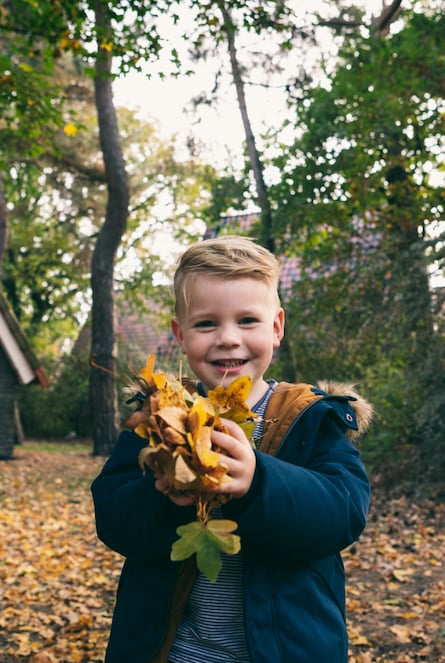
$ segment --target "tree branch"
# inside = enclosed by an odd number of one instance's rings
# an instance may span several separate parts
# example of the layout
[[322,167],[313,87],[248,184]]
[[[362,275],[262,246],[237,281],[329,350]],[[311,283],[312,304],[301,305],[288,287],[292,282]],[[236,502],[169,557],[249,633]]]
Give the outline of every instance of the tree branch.
[[374,19],[373,23],[373,27],[376,34],[380,36],[387,34],[390,25],[397,17],[400,11],[402,0],[394,0],[389,6],[385,6],[380,16]]

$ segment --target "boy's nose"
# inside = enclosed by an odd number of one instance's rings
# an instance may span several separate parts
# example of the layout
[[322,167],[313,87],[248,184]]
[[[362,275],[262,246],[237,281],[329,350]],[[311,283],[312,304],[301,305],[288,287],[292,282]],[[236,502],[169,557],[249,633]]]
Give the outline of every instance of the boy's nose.
[[218,329],[217,344],[223,346],[228,347],[232,347],[240,344],[240,335],[239,330],[236,325],[221,325]]

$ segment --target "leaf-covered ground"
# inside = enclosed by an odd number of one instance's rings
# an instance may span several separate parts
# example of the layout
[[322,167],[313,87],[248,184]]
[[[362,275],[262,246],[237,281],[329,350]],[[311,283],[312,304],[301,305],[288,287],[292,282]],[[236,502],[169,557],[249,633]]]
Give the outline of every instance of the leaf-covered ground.
[[[96,537],[89,485],[103,463],[102,459],[92,458],[85,447],[44,451],[33,444],[16,449],[14,461],[0,461],[0,663],[26,662],[31,663],[102,662],[122,558],[103,547]],[[348,579],[347,593],[350,640],[350,663],[408,663],[420,661],[431,663],[445,662],[445,504],[439,495],[423,499],[392,494],[376,485],[367,529],[361,540],[344,553]]]

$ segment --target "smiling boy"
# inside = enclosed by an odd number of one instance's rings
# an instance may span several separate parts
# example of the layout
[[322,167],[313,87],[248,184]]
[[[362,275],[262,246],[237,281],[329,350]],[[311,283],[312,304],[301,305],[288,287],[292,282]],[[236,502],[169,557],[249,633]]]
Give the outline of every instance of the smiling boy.
[[[208,255],[200,256],[206,265],[215,262],[204,279],[195,269],[193,249],[199,253],[207,250],[196,244],[184,258],[175,276],[176,316],[172,321],[172,330],[182,350],[187,357],[191,369],[209,389],[218,384],[226,385],[241,375],[252,377],[252,386],[248,400],[250,405],[254,405],[269,387],[262,377],[271,362],[274,349],[278,348],[284,333],[284,313],[277,295],[279,270],[260,246],[255,246],[257,269],[253,272],[251,258],[242,270],[239,263],[235,271],[233,263],[226,265],[222,260],[228,257],[217,251],[212,254],[207,246]],[[221,243],[216,240],[212,247],[225,247],[228,241]],[[266,254],[267,263],[263,266],[260,260]],[[232,244],[240,240],[232,238]]]
[[359,536],[364,527],[369,501],[369,483],[352,438],[367,427],[372,408],[355,393],[331,393],[304,383],[290,384],[263,379],[284,334],[284,313],[278,296],[279,264],[273,255],[250,239],[230,235],[197,243],[185,251],[179,261],[174,280],[176,306],[171,328],[197,380],[197,389],[203,394],[220,384],[226,386],[241,375],[253,378],[248,404],[261,418],[251,442],[235,423],[225,420],[226,432],[212,431],[212,442],[224,452],[230,481],[211,490],[228,494],[232,498],[220,508],[220,516],[236,520],[243,547],[238,555],[224,555],[222,571],[213,584],[190,563],[180,564],[170,561],[170,549],[178,526],[192,520],[194,496],[167,494],[168,479],[140,471],[137,458],[146,441],[129,431],[122,432],[112,454],[92,486],[98,534],[106,544],[126,557],[119,587],[106,659],[106,663],[231,663],[347,663],[344,576],[340,552]]

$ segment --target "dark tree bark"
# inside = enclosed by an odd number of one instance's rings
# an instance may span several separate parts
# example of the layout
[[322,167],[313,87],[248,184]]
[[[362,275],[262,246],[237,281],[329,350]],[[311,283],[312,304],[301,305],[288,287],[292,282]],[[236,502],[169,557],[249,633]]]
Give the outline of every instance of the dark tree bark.
[[93,298],[92,313],[92,341],[91,352],[96,364],[107,370],[104,371],[91,367],[90,384],[93,418],[93,455],[108,455],[115,442],[118,430],[116,389],[114,377],[116,366],[114,327],[114,309],[113,292],[115,256],[127,223],[129,199],[129,191],[127,175],[121,147],[117,118],[112,95],[111,56],[108,50],[99,45],[110,42],[111,28],[106,3],[97,0],[95,7],[96,25],[98,32],[98,51],[96,61],[95,96],[99,127],[101,149],[103,154],[108,193],[105,221],[98,235],[92,259],[91,281]]
[[2,272],[3,262],[4,256],[7,248],[8,240],[8,224],[6,204],[3,185],[1,178],[0,179],[0,276]]
[[389,30],[391,23],[395,21],[400,11],[402,0],[395,0],[388,6],[384,5],[381,15],[375,19],[373,24],[375,36],[383,36],[387,34]]
[[224,2],[220,2],[219,6],[222,13],[224,24],[224,29],[226,34],[232,74],[236,90],[237,98],[245,134],[246,144],[249,158],[256,185],[257,201],[261,211],[261,243],[273,253],[275,249],[275,244],[272,223],[272,215],[268,197],[267,187],[264,180],[262,162],[256,144],[248,112],[244,84],[237,55],[234,32],[233,22],[229,12]]

